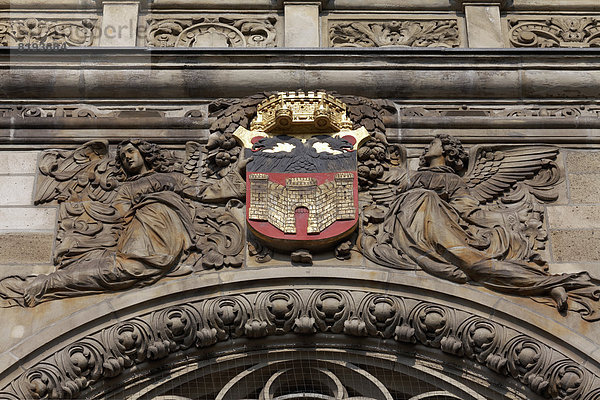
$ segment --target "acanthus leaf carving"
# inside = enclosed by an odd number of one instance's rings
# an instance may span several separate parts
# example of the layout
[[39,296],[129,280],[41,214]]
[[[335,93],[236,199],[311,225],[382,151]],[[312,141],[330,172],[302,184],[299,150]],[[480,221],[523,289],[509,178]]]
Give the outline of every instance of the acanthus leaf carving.
[[4,19],[0,20],[0,46],[15,46],[19,45],[34,46],[45,46],[54,45],[77,46],[83,47],[92,45],[93,43],[97,21],[93,19],[73,20],[45,20],[33,18],[22,20],[8,20]]
[[108,377],[113,377],[121,374],[123,370],[146,360],[149,356],[148,347],[153,340],[151,335],[152,329],[144,320],[132,320],[117,324],[106,330],[102,331],[102,341],[105,345],[107,352],[104,358],[103,369],[103,374]]
[[460,42],[457,24],[456,20],[396,20],[392,21],[376,21],[330,22],[329,39],[331,47],[382,47],[391,46],[414,47],[458,47]]
[[507,362],[506,358],[500,354],[501,346],[504,341],[504,329],[499,325],[482,318],[467,318],[458,329],[459,334],[461,337],[464,351],[466,356],[470,358],[474,358],[479,362],[486,365],[489,368],[499,373],[507,374],[506,366]]
[[195,308],[187,306],[176,306],[157,312],[152,315],[152,325],[156,333],[154,346],[158,349],[162,346],[168,346],[168,352],[172,352],[188,348],[195,345],[197,337],[197,329],[200,318]]
[[600,19],[587,17],[570,16],[568,17],[554,17],[543,20],[524,20],[524,19],[509,21],[511,28],[509,34],[511,44],[515,47],[600,47]]
[[258,326],[251,323],[246,325],[250,318],[251,314],[251,306],[247,298],[240,296],[224,296],[207,302],[204,307],[205,317],[208,321],[207,325],[216,330],[216,339],[221,340],[240,337],[249,332],[254,334],[257,327],[260,329],[260,322]]
[[542,372],[549,368],[550,356],[550,352],[547,347],[525,336],[516,336],[508,341],[504,346],[503,351],[507,360],[507,370],[511,375],[530,387],[536,393],[541,394],[547,389],[549,382]]
[[361,328],[361,321],[357,321],[355,318],[349,319],[355,306],[353,300],[346,291],[322,290],[314,292],[309,300],[308,305],[311,314],[315,319],[315,323],[319,331],[338,333],[343,331],[347,331],[359,335],[363,335],[364,328]]
[[194,303],[177,304],[115,324],[66,346],[43,361],[29,368],[0,394],[1,398],[43,398],[56,399],[85,397],[88,389],[98,389],[102,379],[115,377],[132,368],[142,369],[145,362],[165,358],[174,353],[194,352],[196,347],[208,347],[218,342],[244,337],[249,339],[292,333],[314,334],[318,332],[376,338],[389,338],[393,327],[397,340],[404,343],[417,343],[460,357],[467,357],[504,376],[511,376],[546,398],[555,400],[578,399],[591,400],[600,378],[585,367],[529,336],[484,317],[431,302],[424,302],[389,294],[351,290],[317,289],[280,289],[210,298]]

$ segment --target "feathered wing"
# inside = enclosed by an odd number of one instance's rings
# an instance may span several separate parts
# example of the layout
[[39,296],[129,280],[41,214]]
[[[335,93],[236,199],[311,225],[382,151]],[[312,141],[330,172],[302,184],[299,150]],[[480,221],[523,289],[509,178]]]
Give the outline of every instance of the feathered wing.
[[34,200],[36,205],[53,201],[59,202],[57,235],[57,239],[54,250],[54,259],[56,265],[67,261],[73,255],[104,247],[109,248],[116,245],[117,236],[114,229],[120,222],[117,212],[111,205],[117,191],[119,170],[113,157],[109,155],[108,141],[102,140],[89,141],[75,150],[51,150],[43,152],[39,161],[39,170]]
[[534,178],[542,169],[555,160],[559,152],[557,148],[549,146],[516,147],[502,146],[476,146],[471,149],[469,157],[470,161],[469,168],[464,178],[473,196],[483,204],[493,202],[513,188],[516,183]]
[[192,141],[188,141],[186,144],[186,148],[185,159],[181,165],[182,173],[194,180],[197,180],[200,174],[201,159],[202,153],[202,147],[200,143]]
[[86,143],[73,151],[65,150],[51,150],[43,152],[39,161],[39,171],[34,198],[34,204],[41,204],[53,201],[82,201],[89,200],[98,201],[106,204],[110,202],[113,192],[118,183],[116,177],[118,170],[115,166],[114,161],[109,155],[108,141],[102,140],[94,140]]

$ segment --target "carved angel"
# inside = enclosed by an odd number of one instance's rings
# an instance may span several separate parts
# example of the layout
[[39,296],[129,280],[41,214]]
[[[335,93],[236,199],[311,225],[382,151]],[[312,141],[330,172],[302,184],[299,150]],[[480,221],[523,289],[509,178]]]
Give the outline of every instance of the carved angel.
[[[117,148],[117,158],[109,157],[107,141],[89,142],[73,152],[60,151],[46,152],[40,164],[41,176],[38,183],[36,204],[56,199],[60,204],[59,227],[55,253],[56,271],[46,275],[6,278],[0,281],[0,297],[8,301],[9,305],[33,306],[45,300],[145,286],[153,283],[165,276],[190,272],[193,266],[199,264],[204,267],[241,266],[240,253],[243,247],[242,225],[236,217],[232,205],[217,208],[206,203],[221,202],[245,197],[245,183],[237,169],[221,179],[210,181],[197,181],[200,147],[198,143],[188,142],[186,160],[180,163],[167,151],[152,143],[134,139],[122,142]],[[242,168],[244,159],[237,164]]]
[[[496,291],[518,295],[552,298],[559,311],[570,309],[581,311],[585,319],[594,320],[600,318],[598,314],[600,289],[592,283],[587,272],[556,275],[549,274],[547,265],[536,251],[535,235],[528,234],[524,228],[538,211],[522,193],[519,207],[510,207],[510,196],[518,196],[518,186],[526,181],[538,197],[547,200],[551,198],[546,192],[558,178],[549,176],[548,167],[557,156],[558,149],[551,147],[507,148],[503,150],[475,147],[469,157],[459,141],[449,135],[437,135],[420,157],[420,168],[409,175],[402,167],[392,168],[378,187],[371,190],[376,205],[367,206],[360,244],[366,257],[377,263],[398,269],[414,269],[418,267],[435,276],[460,283],[475,282]],[[465,174],[459,175],[465,171],[470,157],[472,162]]]

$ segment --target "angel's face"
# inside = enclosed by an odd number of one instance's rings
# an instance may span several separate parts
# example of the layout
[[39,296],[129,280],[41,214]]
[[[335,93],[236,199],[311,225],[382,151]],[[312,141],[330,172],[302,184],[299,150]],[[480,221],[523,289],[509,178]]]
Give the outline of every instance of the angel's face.
[[435,138],[430,144],[427,148],[425,152],[422,157],[427,161],[430,166],[433,160],[439,160],[444,161],[444,151],[442,142],[440,138]]
[[123,165],[126,171],[130,175],[136,175],[147,171],[144,159],[139,150],[133,145],[133,144],[129,143],[121,149],[120,156]]

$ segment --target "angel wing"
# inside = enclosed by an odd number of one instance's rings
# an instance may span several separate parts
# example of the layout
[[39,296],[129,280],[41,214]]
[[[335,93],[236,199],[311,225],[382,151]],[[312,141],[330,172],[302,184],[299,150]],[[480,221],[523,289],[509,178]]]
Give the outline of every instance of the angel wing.
[[104,140],[94,140],[86,143],[73,151],[63,150],[51,150],[43,152],[39,161],[39,172],[34,199],[35,204],[41,204],[56,200],[57,202],[92,200],[107,203],[111,201],[114,189],[118,184],[117,176],[118,169],[109,154],[108,142]]
[[389,204],[392,200],[396,198],[398,192],[403,190],[407,182],[407,173],[408,169],[407,162],[407,152],[404,146],[394,144],[387,147],[387,159],[388,169],[384,173],[375,186],[369,189],[369,193],[376,204]]
[[534,178],[539,171],[556,158],[559,152],[557,148],[549,146],[515,147],[503,146],[476,146],[471,149],[469,156],[470,161],[468,170],[464,178],[473,196],[483,204],[494,201],[508,191],[518,182]]
[[185,159],[181,166],[182,173],[194,180],[197,180],[200,174],[200,163],[202,152],[202,147],[200,143],[192,141],[188,141],[186,144],[186,148]]

